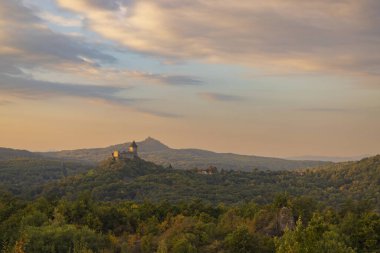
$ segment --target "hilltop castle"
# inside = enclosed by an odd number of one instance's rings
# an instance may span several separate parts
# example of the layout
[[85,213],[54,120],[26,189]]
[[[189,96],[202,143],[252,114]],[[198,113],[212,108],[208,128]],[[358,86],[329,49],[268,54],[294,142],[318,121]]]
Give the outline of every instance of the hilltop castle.
[[138,158],[137,149],[138,147],[135,141],[133,141],[129,146],[127,150],[128,151],[121,151],[117,150],[113,151],[112,156],[114,160],[123,159],[133,159]]

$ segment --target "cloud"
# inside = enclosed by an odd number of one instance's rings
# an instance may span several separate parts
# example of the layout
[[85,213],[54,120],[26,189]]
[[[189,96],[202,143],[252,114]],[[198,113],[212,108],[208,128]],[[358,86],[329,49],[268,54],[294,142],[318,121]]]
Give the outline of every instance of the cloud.
[[[0,1],[0,94],[25,99],[45,100],[54,97],[72,97],[86,100],[99,101],[106,104],[125,107],[143,113],[161,117],[178,117],[178,115],[143,108],[143,99],[135,98],[126,98],[121,94],[127,92],[131,79],[141,79],[145,81],[173,85],[200,85],[201,81],[187,75],[171,75],[147,73],[114,67],[117,63],[117,59],[109,53],[104,53],[110,46],[89,41],[85,36],[77,36],[53,32],[46,24],[50,22],[63,26],[82,26],[82,20],[79,16],[75,19],[44,12],[24,6],[22,1],[18,0]],[[9,104],[4,101],[0,101],[0,105]],[[87,85],[92,82],[98,85]]]
[[198,94],[202,99],[210,101],[216,101],[227,102],[231,102],[242,101],[246,99],[245,97],[241,96],[232,95],[219,93],[207,92],[200,92],[202,93],[198,93]]
[[171,118],[180,118],[183,116],[178,114],[165,112],[159,111],[148,109],[138,108],[137,110],[142,113],[148,114],[149,115],[153,115],[158,117]]
[[380,16],[380,2],[376,0],[339,0],[335,1],[271,0],[265,1],[253,0],[211,2],[203,0],[198,1],[166,0],[124,1],[115,0],[105,1],[73,0],[58,0],[60,5],[85,17],[89,28],[101,35],[133,50],[169,58],[192,59],[201,59],[214,62],[236,63],[284,72],[296,70],[360,76],[380,76],[380,55],[372,53],[380,50]]
[[[31,10],[22,5],[20,1],[7,1],[0,1],[0,73],[21,74],[21,69],[48,68],[65,68],[68,64],[73,65],[79,65],[92,64],[92,65],[113,63],[117,60],[112,56],[101,51],[101,45],[88,42],[82,37],[59,34],[52,31],[45,26],[40,18],[35,15]],[[92,59],[92,63],[83,59]]]
[[189,76],[171,75],[155,75],[155,79],[156,78],[162,82],[167,84],[174,85],[198,85],[202,84],[202,81]]
[[[22,5],[21,1],[16,0],[14,1],[0,1],[0,94],[27,99],[44,99],[47,97],[75,97],[100,100],[108,103],[119,104],[128,104],[129,100],[121,98],[115,95],[122,90],[116,87],[104,87],[80,85],[78,84],[74,85],[34,79],[30,73],[37,69],[42,69],[46,71],[57,69],[63,71],[68,68],[79,68],[79,66],[86,66],[95,68],[99,64],[106,64],[115,62],[116,60],[113,56],[103,53],[98,49],[100,46],[86,41],[82,38],[55,33],[46,27],[40,18],[35,15],[31,10]],[[91,59],[93,62],[86,61],[83,59]]]
[[135,99],[130,99],[124,98],[118,95],[118,94],[128,89],[124,88],[109,86],[100,86],[77,84],[59,83],[43,81],[5,75],[0,75],[0,89],[1,93],[10,96],[26,99],[40,100],[43,99],[50,99],[56,97],[74,97],[95,100],[99,100],[107,103],[117,105],[130,105],[138,100]]
[[308,107],[302,108],[299,110],[303,111],[310,112],[331,113],[360,113],[371,112],[375,112],[380,110],[380,107],[378,106],[361,106],[357,107],[345,107],[347,108],[341,107]]
[[[0,94],[23,99],[38,100],[47,100],[58,97],[65,97],[76,98],[91,101],[95,101],[110,105],[123,107],[146,114],[158,117],[171,118],[177,118],[181,115],[166,112],[142,108],[143,102],[148,99],[128,98],[124,97],[120,94],[126,92],[132,88],[126,88],[111,86],[101,86],[77,84],[50,82],[23,78],[0,74]],[[0,100],[0,106],[9,104],[10,102],[5,100],[3,101]]]
[[10,104],[11,102],[7,100],[0,100],[0,106],[2,106]]
[[[110,66],[117,63],[117,59],[110,54],[104,53],[105,49],[109,49],[106,45],[90,42],[83,36],[73,36],[54,32],[46,26],[44,20],[56,23],[66,23],[62,25],[78,25],[77,21],[82,21],[82,19],[70,19],[48,13],[43,13],[36,11],[37,15],[30,9],[22,5],[21,1],[8,1],[0,1],[0,73],[15,74],[23,75],[26,71],[29,73],[34,71],[61,72],[66,72],[71,75],[76,75],[88,78],[90,80],[96,79],[105,81],[124,82],[132,78],[143,79],[152,82],[171,85],[197,85],[203,82],[189,75],[175,75],[150,73],[125,69],[118,69]],[[99,6],[103,1],[98,1]]]
[[[99,67],[87,64],[80,67],[70,69],[70,71],[66,77],[71,78],[77,77],[81,79],[84,78],[88,80],[92,83],[106,83],[112,85],[118,85],[123,84],[123,86],[133,86],[136,82],[145,84],[150,85],[157,85],[155,84],[170,86],[198,86],[204,84],[203,80],[194,77],[189,75],[173,75],[152,73],[148,72],[125,69],[121,69],[113,67]],[[61,76],[64,74],[59,69],[54,71],[54,73]],[[88,59],[84,59],[84,61],[89,61]],[[49,71],[50,75],[53,71]],[[33,74],[37,74],[36,72]]]
[[42,12],[37,14],[40,18],[48,22],[48,23],[52,23],[60,26],[69,27],[82,27],[83,25],[83,19],[81,18],[69,18],[58,15],[55,15],[51,13],[47,12]]
[[138,71],[119,71],[118,74],[125,74],[128,76],[132,78],[143,79],[152,81],[168,85],[200,85],[204,82],[200,80],[190,76],[184,75],[173,75],[157,74],[149,73]]
[[341,113],[353,111],[347,108],[342,108],[324,107],[313,107],[311,108],[303,108],[302,111],[311,112],[329,112],[334,113],[336,112]]

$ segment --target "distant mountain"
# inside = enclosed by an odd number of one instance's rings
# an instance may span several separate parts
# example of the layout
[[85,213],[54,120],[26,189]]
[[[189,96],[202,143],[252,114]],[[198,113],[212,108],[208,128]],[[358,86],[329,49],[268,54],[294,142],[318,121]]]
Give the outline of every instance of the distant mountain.
[[58,183],[52,184],[45,188],[44,193],[50,197],[59,197],[66,196],[70,198],[74,198],[84,192],[91,192],[94,198],[107,201],[126,200],[143,201],[147,200],[156,202],[165,200],[171,202],[187,201],[191,199],[200,199],[214,203],[235,203],[247,201],[254,201],[258,203],[270,203],[278,193],[286,192],[293,196],[308,196],[315,200],[323,201],[332,205],[340,205],[349,200],[367,200],[378,207],[380,203],[380,155],[364,159],[358,162],[350,162],[324,165],[318,168],[289,171],[255,171],[251,172],[231,171],[221,171],[206,175],[193,171],[176,170],[159,166],[141,159],[125,161],[121,160],[113,161],[111,158],[103,162],[95,169],[74,177],[67,177]]
[[46,183],[61,179],[61,178],[83,172],[94,166],[94,162],[89,162],[82,160],[65,159],[53,157],[47,157],[40,153],[31,152],[26,150],[13,149],[0,147],[0,192],[5,191],[10,192],[15,195],[31,196],[34,195],[42,189],[41,187]]
[[358,161],[366,157],[370,157],[370,155],[366,154],[368,155],[363,155],[346,157],[342,157],[326,156],[304,156],[288,157],[285,159],[296,160],[314,160],[318,161],[335,162],[357,161]]
[[[144,159],[160,165],[168,166],[170,163],[174,168],[181,169],[192,169],[196,167],[204,168],[213,165],[220,169],[231,170],[250,171],[254,169],[265,170],[285,170],[319,166],[326,163],[322,161],[297,161],[277,158],[242,155],[227,153],[219,153],[197,149],[173,149],[163,144],[159,141],[149,137],[143,141],[137,143],[138,147],[139,156]],[[102,148],[82,149],[40,153],[41,155],[55,158],[95,162],[101,161],[111,156],[112,151],[117,150],[126,150],[130,143],[125,143]]]
[[31,152],[26,150],[22,150],[6,148],[0,147],[0,160],[8,160],[18,158],[34,158],[41,157],[41,155],[36,153]]

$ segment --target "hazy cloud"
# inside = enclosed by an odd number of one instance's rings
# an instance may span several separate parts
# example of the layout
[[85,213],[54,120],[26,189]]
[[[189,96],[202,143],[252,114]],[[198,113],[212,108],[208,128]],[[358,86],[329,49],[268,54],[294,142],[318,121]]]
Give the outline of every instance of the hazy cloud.
[[202,81],[193,78],[189,76],[184,76],[174,75],[170,76],[166,75],[162,75],[158,76],[158,79],[165,83],[172,85],[198,85],[202,84]]
[[228,94],[217,93],[209,92],[202,92],[197,94],[203,99],[210,101],[220,101],[227,102],[242,101],[246,99],[245,97],[241,96],[232,95]]
[[114,0],[106,1],[72,0],[58,0],[61,6],[79,13],[85,17],[92,30],[129,48],[138,51],[168,57],[205,59],[211,61],[237,63],[264,68],[270,68],[280,72],[297,70],[308,71],[320,71],[328,73],[372,76],[380,74],[380,55],[372,53],[380,50],[380,2],[376,0],[363,0],[313,1],[293,0],[289,1],[275,0],[262,1],[254,0],[212,2],[203,0],[199,1],[165,0],[125,1]]
[[[124,88],[112,86],[100,86],[77,84],[59,83],[35,80],[18,77],[14,77],[2,74],[0,74],[0,93],[6,95],[23,99],[42,100],[47,100],[56,97],[72,97],[92,101],[96,101],[111,105],[126,107],[135,111],[159,117],[176,118],[180,117],[179,115],[161,111],[146,109],[142,108],[142,103],[147,99],[129,98],[125,98],[120,94],[127,91],[131,88]],[[9,104],[10,102],[5,100],[3,101],[0,100],[0,106]]]
[[125,74],[130,77],[138,78],[142,78],[143,79],[157,82],[162,84],[173,85],[201,85],[203,82],[200,80],[190,76],[182,75],[171,75],[157,74],[149,73],[138,71],[119,71],[115,73],[124,74]]
[[42,12],[37,14],[40,18],[48,22],[48,23],[52,23],[58,25],[66,27],[82,27],[83,25],[83,19],[78,17],[74,18],[67,18],[59,15],[55,15],[51,13],[47,12]]
[[81,37],[61,34],[56,33],[44,26],[40,18],[33,14],[31,10],[23,6],[21,1],[0,1],[0,8],[0,72],[13,74],[20,73],[20,69],[25,68],[31,69],[44,67],[47,68],[62,66],[69,64],[75,65],[86,64],[91,64],[83,58],[92,60],[94,65],[101,63],[112,63],[116,61],[114,57],[104,53],[99,50],[100,45],[88,42]]
[[[77,19],[69,19],[62,16],[44,12],[24,6],[22,0],[7,1],[0,1],[0,94],[26,99],[44,99],[54,97],[73,97],[88,100],[94,100],[109,104],[127,107],[140,112],[161,117],[179,117],[170,113],[146,109],[141,109],[143,100],[134,98],[125,98],[120,94],[127,90],[128,83],[124,83],[134,78],[171,85],[194,85],[202,82],[189,76],[156,74],[121,69],[111,66],[117,63],[116,57],[104,52],[107,47],[101,44],[90,42],[83,36],[74,36],[58,33],[49,29],[45,22],[49,22],[64,26],[82,26],[82,20],[79,15]],[[64,76],[68,82],[57,82],[53,79],[54,75]],[[113,8],[111,1],[109,6],[98,0],[98,7]],[[40,73],[44,76],[42,81],[36,78]],[[88,83],[96,83],[99,85],[86,85],[84,80],[88,80]],[[6,101],[1,101],[0,105],[7,105]],[[124,88],[119,87],[122,82]],[[72,81],[77,79],[81,82]]]
[[136,101],[136,99],[129,99],[118,96],[119,93],[126,90],[126,88],[107,86],[100,86],[77,84],[57,83],[24,78],[5,75],[0,75],[0,92],[7,95],[25,99],[34,99],[38,100],[45,99],[49,99],[53,97],[75,97],[89,99],[97,99],[109,104],[124,105],[130,105],[131,103]]
[[347,108],[341,108],[325,107],[312,107],[310,108],[303,108],[302,111],[313,112],[331,112],[335,113],[336,112],[341,113],[353,111]]
[[[178,75],[147,73],[146,72],[112,68],[109,66],[104,66],[116,63],[116,58],[109,54],[103,53],[104,49],[104,45],[89,42],[83,36],[72,36],[54,32],[44,25],[43,19],[54,23],[60,23],[64,25],[79,25],[82,19],[71,20],[55,15],[48,13],[39,13],[35,14],[32,10],[22,5],[21,1],[8,1],[0,1],[0,73],[15,74],[23,74],[23,70],[45,69],[87,76],[90,79],[95,77],[99,80],[108,81],[109,76],[116,82],[125,82],[126,79],[135,78],[142,78],[151,82],[158,82],[163,84],[176,85],[195,85],[203,83],[199,80],[188,75]],[[99,6],[103,1],[98,1]],[[91,1],[92,5],[97,3]]]
[[10,104],[11,102],[7,100],[0,100],[0,106],[2,106]]
[[308,107],[300,109],[303,111],[310,112],[332,113],[348,113],[367,112],[375,112],[379,110],[380,110],[380,107],[378,106],[362,106],[360,107],[346,107],[348,108],[340,107]]
[[159,111],[148,109],[138,108],[137,110],[140,112],[159,117],[170,118],[179,118],[183,116],[178,114],[172,113],[171,113]]

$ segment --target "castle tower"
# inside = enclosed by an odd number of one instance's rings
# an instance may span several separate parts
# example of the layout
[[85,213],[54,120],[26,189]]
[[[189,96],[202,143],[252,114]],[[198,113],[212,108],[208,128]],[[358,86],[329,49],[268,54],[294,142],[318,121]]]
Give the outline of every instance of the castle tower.
[[126,151],[120,151],[116,150],[113,152],[112,153],[112,158],[115,160],[124,159],[131,159],[138,158],[137,149],[138,147],[135,141],[133,141],[128,147]]
[[133,141],[128,148],[128,154],[131,155],[134,159],[134,157],[138,157],[137,150],[138,147],[135,141]]
[[114,160],[119,159],[119,151],[115,150],[117,151],[113,151],[112,154],[112,156]]

